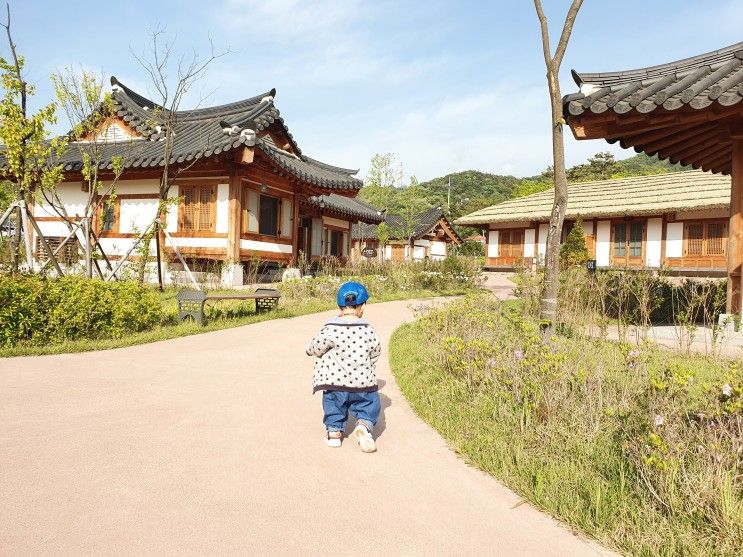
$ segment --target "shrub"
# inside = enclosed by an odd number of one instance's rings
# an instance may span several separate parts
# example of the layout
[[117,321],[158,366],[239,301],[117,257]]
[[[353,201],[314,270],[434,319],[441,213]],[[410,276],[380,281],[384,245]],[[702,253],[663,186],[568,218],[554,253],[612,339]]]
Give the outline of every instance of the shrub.
[[567,267],[582,265],[589,259],[589,253],[586,244],[582,223],[582,219],[579,215],[568,234],[565,243],[561,246],[559,254],[562,266]]
[[158,298],[151,289],[130,281],[108,282],[74,276],[53,279],[36,275],[0,276],[0,344],[7,347],[23,342],[37,344],[82,339],[118,338],[124,335],[149,329],[161,322],[163,315]]

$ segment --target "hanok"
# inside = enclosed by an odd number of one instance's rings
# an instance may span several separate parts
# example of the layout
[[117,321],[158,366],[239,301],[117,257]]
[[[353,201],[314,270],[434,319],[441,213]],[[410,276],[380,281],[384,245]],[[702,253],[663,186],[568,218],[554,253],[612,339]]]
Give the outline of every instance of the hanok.
[[[564,240],[580,215],[589,254],[599,268],[633,268],[666,269],[673,274],[695,276],[724,276],[726,272],[727,232],[730,192],[730,177],[697,170],[665,174],[570,184],[567,209],[561,239]],[[554,192],[550,190],[507,201],[478,211],[457,220],[455,224],[488,227],[488,236],[486,266],[494,270],[506,270],[543,263]]]
[[[249,261],[276,266],[296,266],[300,249],[308,259],[316,260],[322,256],[347,257],[350,250],[350,222],[380,222],[381,216],[353,199],[362,185],[354,170],[322,163],[303,154],[274,104],[275,90],[226,105],[177,112],[173,119],[175,132],[169,172],[177,177],[167,196],[173,202],[164,214],[168,234],[189,263],[204,268],[211,262],[222,262],[222,281],[230,285],[242,285],[244,264]],[[113,109],[96,132],[103,151],[103,180],[111,180],[113,156],[122,155],[124,170],[116,186],[115,200],[102,208],[93,225],[105,253],[112,259],[122,258],[138,235],[158,215],[159,187],[165,163],[164,131],[153,126],[152,112],[164,109],[111,77]],[[74,219],[80,217],[88,194],[81,190],[82,153],[72,143],[63,158],[65,180],[56,190],[67,214]],[[34,207],[35,219],[41,222],[43,235],[54,242],[68,232],[57,210],[43,202]],[[174,251],[167,243],[163,251],[170,259],[173,280],[178,269]]]
[[381,260],[404,261],[442,260],[447,256],[449,246],[462,244],[462,240],[445,215],[441,208],[433,208],[407,219],[400,215],[386,215],[384,221],[388,226],[389,239],[381,253],[379,249],[378,225],[372,224],[354,223],[352,235],[353,245],[352,259],[357,260],[364,256],[364,250],[376,250]]
[[612,143],[618,142],[624,148],[633,147],[636,151],[713,172],[732,175],[729,220],[729,242],[727,252],[727,274],[728,280],[727,313],[741,312],[741,265],[743,261],[743,102],[741,84],[743,80],[743,42],[723,49],[675,62],[629,71],[593,73],[572,73],[580,91],[563,98],[563,114],[577,139],[605,139]]

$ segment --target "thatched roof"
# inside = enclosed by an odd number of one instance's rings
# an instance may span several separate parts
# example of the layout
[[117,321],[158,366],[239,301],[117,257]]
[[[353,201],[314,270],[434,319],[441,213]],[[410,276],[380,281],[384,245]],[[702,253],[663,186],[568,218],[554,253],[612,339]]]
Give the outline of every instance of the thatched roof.
[[[731,184],[730,177],[696,170],[655,175],[569,184],[567,218],[616,217],[630,215],[655,215],[686,210],[725,209],[729,207]],[[549,221],[554,197],[554,188],[542,192],[506,201],[459,218],[455,223],[461,225],[470,225],[513,222]]]

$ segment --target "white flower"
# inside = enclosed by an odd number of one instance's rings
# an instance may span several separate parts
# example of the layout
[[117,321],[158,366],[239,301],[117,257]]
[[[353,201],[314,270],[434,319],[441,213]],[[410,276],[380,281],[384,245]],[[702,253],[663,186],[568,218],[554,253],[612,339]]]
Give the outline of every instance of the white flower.
[[664,423],[664,419],[662,416],[658,415],[656,415],[654,419],[654,423],[655,427],[659,427],[663,425]]
[[732,387],[731,385],[726,383],[722,388],[722,393],[727,397],[731,397],[733,393]]

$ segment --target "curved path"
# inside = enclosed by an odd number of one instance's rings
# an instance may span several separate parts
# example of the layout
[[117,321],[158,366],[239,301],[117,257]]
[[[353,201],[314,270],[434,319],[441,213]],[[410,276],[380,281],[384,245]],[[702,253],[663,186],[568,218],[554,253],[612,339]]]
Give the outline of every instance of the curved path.
[[[547,516],[530,507],[496,481],[463,463],[433,430],[416,417],[398,390],[383,354],[378,371],[384,408],[376,454],[362,454],[354,442],[346,441],[340,450],[325,447],[319,395],[311,396],[311,362],[302,349],[330,313],[258,324],[151,344],[102,352],[0,360],[0,555],[60,554],[423,555],[591,556],[612,554],[576,537]],[[387,346],[391,332],[403,321],[413,319],[409,301],[372,305],[366,313]]]

